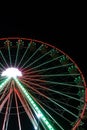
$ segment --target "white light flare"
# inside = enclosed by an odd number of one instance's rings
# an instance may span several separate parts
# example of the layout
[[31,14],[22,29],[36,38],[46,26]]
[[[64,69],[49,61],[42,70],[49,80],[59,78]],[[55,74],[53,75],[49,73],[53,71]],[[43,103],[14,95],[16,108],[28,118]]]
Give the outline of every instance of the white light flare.
[[2,76],[10,77],[11,79],[11,77],[14,78],[21,76],[22,76],[22,72],[20,71],[16,68],[10,67],[12,68],[8,68],[1,73],[1,77]]
[[40,119],[42,116],[42,114],[40,113],[37,114],[38,119]]

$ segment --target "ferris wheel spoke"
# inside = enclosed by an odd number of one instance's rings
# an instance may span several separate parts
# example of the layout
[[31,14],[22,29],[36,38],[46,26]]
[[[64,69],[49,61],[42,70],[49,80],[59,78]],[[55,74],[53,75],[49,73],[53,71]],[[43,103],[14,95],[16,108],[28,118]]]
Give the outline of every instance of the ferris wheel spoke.
[[[37,112],[34,114],[41,114],[41,117],[39,117],[43,120],[42,121],[46,126],[49,130],[51,129],[55,130],[54,129],[51,125],[50,123],[45,116],[44,114],[43,116],[43,114],[39,108],[36,104],[36,100],[34,99],[33,98],[31,94],[27,92],[27,90],[22,86],[24,85],[20,85],[22,84],[18,81],[19,80],[15,78],[15,80],[18,85],[26,97],[30,103],[34,110],[35,111]],[[46,123],[47,123],[47,124],[46,125]]]
[[31,87],[31,86],[23,82],[23,84],[28,85],[26,86],[30,86],[28,87],[30,88],[34,91],[35,91],[42,96],[46,98],[50,101],[58,106],[70,114],[77,118],[79,116],[77,116],[73,113],[64,107],[62,106],[58,103],[54,101],[50,98],[47,96],[43,94],[37,90]]
[[67,112],[76,118],[78,118],[78,116],[69,110],[67,109],[63,106],[56,102],[50,98],[49,99],[49,100],[61,108],[65,111]]
[[1,74],[3,73],[0,73],[0,81],[3,81],[7,78],[3,76],[2,78]]
[[69,123],[73,123],[65,117],[64,118],[63,114],[61,114],[52,108],[48,106],[50,105],[49,104],[47,105],[39,100],[38,101],[45,106],[54,113],[61,117],[65,120],[69,122]]
[[16,106],[17,112],[18,122],[19,130],[21,130],[21,123],[19,114],[18,103],[17,98],[15,93],[14,92],[15,98]]
[[11,56],[10,47],[8,44],[8,51],[10,63],[10,66],[12,66]]
[[73,108],[77,110],[79,110],[79,108],[74,106],[73,104],[73,106],[70,104],[66,104],[68,103],[61,101],[57,101],[56,99],[52,99],[55,101],[59,103],[67,106],[71,108]]
[[17,66],[18,67],[19,67],[24,58],[28,51],[31,45],[32,40],[28,45],[25,52],[24,53],[20,61]]
[[3,92],[0,98],[0,102],[6,95],[6,92],[8,89],[9,84],[7,84],[7,85],[3,91]]
[[1,66],[0,68],[1,72],[2,70],[6,68],[5,67],[1,62],[0,65]]
[[9,99],[8,102],[5,114],[4,120],[2,128],[2,130],[5,130],[6,128],[6,124],[8,113],[8,109]]
[[31,75],[29,76],[30,78],[35,77],[43,77],[41,78],[46,77],[46,78],[53,77],[62,77],[66,76],[64,77],[75,76],[79,76],[81,74],[77,73],[78,74],[74,73],[72,74],[66,73],[64,74],[52,74],[44,75],[46,74],[41,75],[43,74],[35,75]]
[[[68,94],[57,90],[57,91],[53,89],[48,88],[44,86],[40,85],[36,83],[32,82],[30,82],[29,80],[29,84],[40,87],[41,88],[48,91],[52,92],[56,94],[63,95],[61,96],[67,97],[71,99],[74,99],[75,100],[83,103],[84,101],[80,99],[74,97]],[[28,83],[26,80],[21,80],[23,81]]]
[[[5,114],[3,123],[2,128],[2,130],[7,130],[9,118],[10,107],[11,103],[11,97],[9,97],[7,103]],[[11,89],[10,90],[11,92]]]
[[32,59],[34,55],[39,51],[42,46],[42,45],[29,57],[29,59],[20,67],[23,68],[23,66],[25,69],[26,67],[25,68],[24,66],[31,60],[31,57]]
[[31,81],[35,81],[39,82],[52,84],[59,85],[68,86],[72,87],[85,88],[81,85],[78,85],[70,83],[63,82],[59,82],[46,80],[39,79],[31,78],[25,78],[26,80],[29,79]]
[[31,121],[34,127],[37,126],[37,122],[28,104],[24,98],[23,98],[22,94],[20,94],[18,90],[15,88],[14,89],[14,90],[16,93],[20,101],[23,106],[26,113],[27,113],[28,117]]
[[[64,130],[62,126],[61,127],[60,123],[55,120],[51,115],[52,114],[49,114],[47,110],[40,104],[39,104],[43,111],[50,117],[52,121],[51,122],[56,124],[58,127],[58,129],[63,130]],[[35,101],[39,103],[38,100],[37,100],[33,97]],[[44,126],[44,128],[45,128],[45,127]]]
[[42,69],[40,69],[32,71],[33,68],[25,70],[24,69],[24,73],[29,74],[27,73],[32,74],[38,72],[42,72],[50,70],[52,70],[64,67],[67,67],[74,64],[72,63],[68,63],[70,64],[60,65],[51,67]]
[[[38,93],[40,95],[44,97],[53,103],[57,105],[65,110],[69,113],[77,118],[77,116],[73,113],[68,110],[67,109],[56,102],[52,100],[52,99],[45,95],[40,92],[29,85],[28,84],[23,82],[23,84],[28,85],[26,86],[30,86],[28,87],[30,88],[34,91]],[[60,93],[64,96],[66,95],[64,94]],[[79,100],[77,99],[75,98],[75,100]],[[74,98],[73,96],[72,98]],[[68,96],[68,95],[67,94],[67,96]],[[71,97],[71,96],[70,95],[70,97]]]
[[47,98],[47,96],[36,89],[34,88],[33,87],[22,80],[21,82],[25,85],[31,89],[35,92],[46,98]]
[[0,112],[1,112],[5,104],[9,98],[12,93],[12,88],[11,90],[4,99],[1,103],[0,106]]
[[[6,123],[6,130],[8,129],[8,126],[10,114],[12,102],[13,94],[10,94],[10,100],[9,104],[8,108],[9,106],[8,111],[8,118],[7,116],[8,119]],[[11,89],[13,88],[11,88],[10,91],[13,91]]]
[[[47,104],[47,107],[49,105],[50,101],[47,101],[46,99],[46,102],[44,98],[44,101],[43,101],[39,100],[37,97],[38,94],[36,93],[33,92],[35,91],[31,91],[32,94],[34,94],[34,96],[37,100],[43,104],[43,102],[45,102],[44,106],[45,105]],[[77,109],[77,108],[72,106],[72,105],[67,104],[61,101],[58,101],[58,102],[67,106],[72,107],[75,109]],[[57,101],[56,99],[52,98],[51,97],[52,100]],[[50,108],[50,107],[49,106],[49,108]],[[57,107],[57,109],[58,109],[58,108]],[[53,110],[54,110],[54,109],[53,108]],[[78,108],[78,110],[79,110],[79,109]]]
[[[63,55],[60,56],[55,58],[47,61],[38,65],[31,68],[32,69],[36,69],[43,66],[56,60],[57,60],[63,56]],[[25,66],[24,69],[28,68],[28,66]],[[22,68],[22,67],[21,66],[21,68]]]
[[[63,85],[66,86],[74,87],[83,88],[83,86],[82,85],[78,85],[69,83],[59,82],[57,82],[45,80],[43,82],[51,84]],[[37,81],[39,81],[38,79]],[[40,81],[42,81],[41,79]],[[35,80],[36,80],[36,79],[35,78]]]
[[15,67],[17,62],[19,50],[20,44],[18,44],[17,47],[16,55],[15,59],[15,63],[14,65]]
[[67,97],[74,100],[78,101],[83,103],[83,100],[76,98],[71,96],[66,93],[66,94],[62,92],[56,91],[52,90],[54,91],[50,90],[50,91],[54,92],[53,91],[58,94],[63,95],[61,96]]
[[6,84],[10,82],[10,78],[6,78],[8,79],[4,79],[6,80],[4,81],[0,84],[0,94],[1,92],[6,85]]
[[51,50],[49,51],[38,58],[31,63],[27,66],[26,67],[26,68],[29,67],[34,64],[38,61],[40,60],[49,54],[50,54]]
[[0,54],[4,61],[8,68],[8,64],[1,50],[0,49]]
[[[52,122],[54,122],[58,127],[59,128],[62,130],[64,130],[64,128],[58,123],[60,122],[58,122],[53,118],[54,117],[50,115],[52,114],[49,114],[47,110],[40,104],[39,104],[42,109],[52,120]],[[37,100],[33,97],[35,101]]]

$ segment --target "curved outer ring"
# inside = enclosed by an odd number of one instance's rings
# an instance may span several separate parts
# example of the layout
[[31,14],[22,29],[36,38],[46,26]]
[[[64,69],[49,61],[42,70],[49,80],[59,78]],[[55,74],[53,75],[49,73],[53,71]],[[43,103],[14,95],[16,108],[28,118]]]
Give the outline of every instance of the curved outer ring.
[[9,40],[13,40],[17,39],[17,40],[21,39],[22,40],[26,40],[33,41],[38,43],[45,44],[57,50],[68,57],[74,64],[75,65],[77,66],[78,70],[79,71],[81,75],[83,80],[84,80],[85,94],[85,101],[83,109],[81,114],[80,115],[79,119],[78,120],[75,124],[73,128],[72,129],[72,130],[76,130],[76,129],[79,125],[84,115],[87,104],[87,87],[85,79],[83,75],[83,74],[78,66],[73,59],[72,59],[64,52],[58,48],[54,46],[49,44],[50,43],[43,42],[39,40],[32,39],[28,38],[16,37],[8,37],[6,38],[0,38],[1,41],[9,39]]

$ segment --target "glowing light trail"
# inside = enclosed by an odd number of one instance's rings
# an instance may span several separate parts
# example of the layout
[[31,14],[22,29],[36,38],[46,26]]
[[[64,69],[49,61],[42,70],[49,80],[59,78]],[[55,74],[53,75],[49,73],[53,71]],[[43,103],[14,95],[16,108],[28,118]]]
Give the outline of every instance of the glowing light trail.
[[22,84],[17,80],[19,79],[15,78],[14,79],[20,88],[27,98],[29,102],[30,102],[34,109],[34,111],[37,113],[35,113],[37,117],[40,116],[40,118],[46,126],[48,129],[49,130],[55,130],[51,125],[45,116],[41,111],[38,106],[37,106],[35,102],[27,91],[23,86],[24,85],[20,85]]

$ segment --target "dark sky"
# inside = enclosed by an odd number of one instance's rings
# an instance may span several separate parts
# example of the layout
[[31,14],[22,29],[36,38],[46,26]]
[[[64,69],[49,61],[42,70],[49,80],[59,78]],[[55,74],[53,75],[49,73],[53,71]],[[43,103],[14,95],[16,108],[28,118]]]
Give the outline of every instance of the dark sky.
[[83,73],[86,80],[87,82],[87,57],[86,59],[87,54],[86,43],[87,45],[85,22],[85,16],[84,14],[85,10],[83,11],[82,7],[77,4],[75,7],[75,5],[73,6],[66,6],[61,4],[61,6],[58,4],[43,4],[37,6],[34,2],[34,4],[26,6],[25,5],[21,7],[21,4],[17,6],[17,7],[13,5],[8,8],[4,8],[5,10],[4,12],[2,9],[0,19],[0,37],[24,37],[31,38],[43,41],[51,44],[57,47],[61,50],[68,54],[77,64]]
[[33,38],[39,40],[44,41],[42,42],[47,42],[57,47],[65,52],[72,58],[74,59],[79,66],[84,74],[87,75],[87,71],[86,67],[87,63],[86,58],[86,37],[85,18],[84,13],[81,8],[77,8],[77,6],[73,8],[72,7],[64,8],[64,6],[59,8],[55,6],[43,6],[45,5],[37,7],[37,6],[23,8],[21,7],[20,9],[15,7],[10,7],[9,12],[8,10],[2,13],[0,19],[0,37],[17,37],[15,36]]

